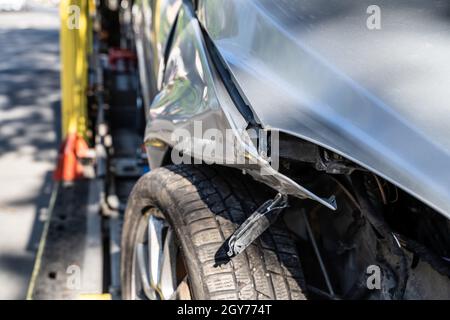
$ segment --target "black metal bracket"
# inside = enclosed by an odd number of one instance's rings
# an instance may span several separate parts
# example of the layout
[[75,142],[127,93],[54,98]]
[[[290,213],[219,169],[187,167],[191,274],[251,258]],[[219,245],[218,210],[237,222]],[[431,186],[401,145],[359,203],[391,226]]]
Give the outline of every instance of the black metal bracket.
[[243,223],[233,234],[227,241],[228,247],[227,255],[231,258],[237,255],[243,251],[269,228],[276,220],[281,212],[288,206],[288,197],[284,194],[278,193],[274,199],[267,201],[262,205],[249,217]]

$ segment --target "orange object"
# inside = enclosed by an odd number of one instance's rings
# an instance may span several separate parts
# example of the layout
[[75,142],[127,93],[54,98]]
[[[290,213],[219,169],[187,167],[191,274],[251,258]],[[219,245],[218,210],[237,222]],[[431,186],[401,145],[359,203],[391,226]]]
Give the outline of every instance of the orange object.
[[69,133],[66,139],[61,146],[58,158],[58,165],[54,173],[54,181],[60,181],[69,182],[83,177],[83,168],[79,160],[84,157],[88,154],[89,148],[85,140],[81,136],[76,133]]
[[121,60],[125,62],[125,67],[128,68],[132,65],[135,65],[137,61],[137,58],[135,54],[131,51],[126,49],[118,48],[111,48],[109,51],[109,63],[111,67],[112,70],[117,70],[117,62]]

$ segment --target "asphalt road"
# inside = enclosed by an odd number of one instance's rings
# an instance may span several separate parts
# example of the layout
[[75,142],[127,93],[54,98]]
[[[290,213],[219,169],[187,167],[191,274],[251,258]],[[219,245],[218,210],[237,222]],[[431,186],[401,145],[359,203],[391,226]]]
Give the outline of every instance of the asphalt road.
[[0,299],[24,299],[25,297],[44,220],[51,190],[51,172],[54,168],[57,151],[60,113],[59,72],[59,21],[57,11],[33,9],[33,11],[14,13],[0,12]]

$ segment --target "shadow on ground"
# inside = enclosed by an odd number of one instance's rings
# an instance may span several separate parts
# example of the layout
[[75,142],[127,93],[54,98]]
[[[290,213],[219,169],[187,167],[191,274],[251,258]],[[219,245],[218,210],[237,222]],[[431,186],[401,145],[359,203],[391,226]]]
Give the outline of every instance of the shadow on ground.
[[58,18],[56,13],[40,12],[25,12],[12,14],[0,13],[0,285],[0,299],[21,299],[25,297],[34,262],[34,257],[47,213],[47,209],[52,188],[52,173],[55,163],[60,129],[59,46]]

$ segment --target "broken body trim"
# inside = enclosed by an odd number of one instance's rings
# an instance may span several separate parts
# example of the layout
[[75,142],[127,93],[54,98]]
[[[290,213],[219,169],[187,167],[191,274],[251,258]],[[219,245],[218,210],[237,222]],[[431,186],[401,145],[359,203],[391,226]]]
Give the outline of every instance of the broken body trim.
[[[243,165],[232,165],[244,169],[256,179],[283,194],[290,195],[303,199],[310,199],[318,202],[332,210],[336,209],[334,198],[324,199],[312,192],[293,180],[277,171],[272,167],[268,160],[259,154],[257,146],[252,143],[247,131],[249,124],[237,108],[218,72],[214,68],[199,24],[190,6],[185,4],[181,7],[173,35],[171,50],[168,59],[161,92],[155,98],[150,108],[150,120],[147,124],[145,139],[150,160],[154,158],[162,160],[161,151],[151,146],[151,141],[160,140],[172,148],[176,148],[177,143],[172,134],[175,130],[180,129],[186,130],[194,136],[193,121],[201,121],[203,133],[209,129],[219,129],[226,137],[226,131],[230,129],[241,147],[236,149],[240,156],[253,159],[257,169]],[[188,154],[192,158],[197,159],[203,155],[191,153],[187,150],[178,150]],[[163,165],[152,160],[149,166],[153,168]],[[216,140],[212,143],[221,143]]]

